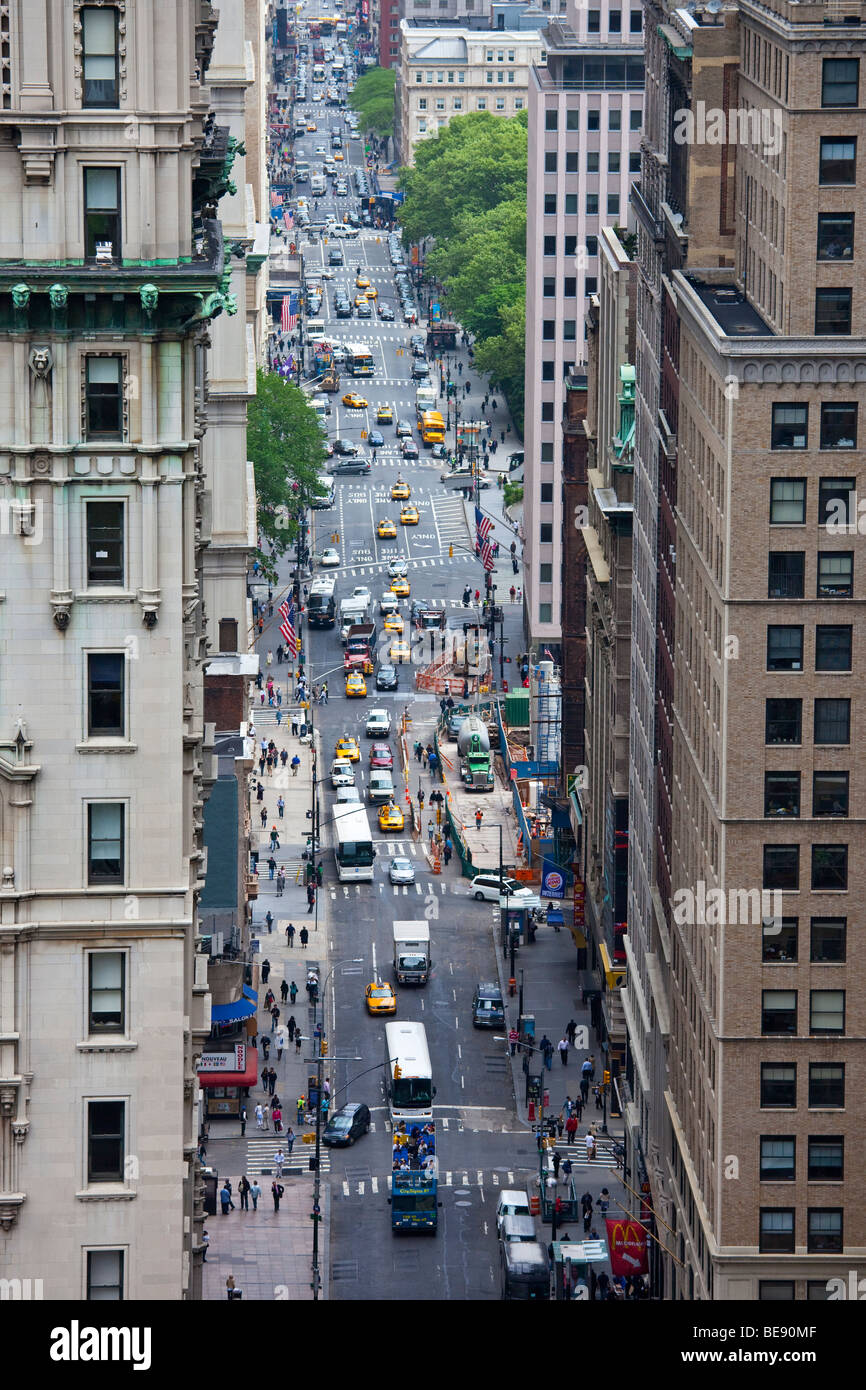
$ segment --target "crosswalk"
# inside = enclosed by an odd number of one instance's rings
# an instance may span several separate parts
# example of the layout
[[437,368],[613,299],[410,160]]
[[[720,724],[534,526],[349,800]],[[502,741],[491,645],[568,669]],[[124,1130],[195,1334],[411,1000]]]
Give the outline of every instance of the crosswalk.
[[461,498],[452,495],[443,497],[435,496],[431,499],[437,531],[442,546],[457,542],[463,546],[468,546],[470,535],[464,504]]
[[[247,1177],[252,1173],[258,1175],[272,1175],[274,1171],[273,1157],[281,1146],[286,1157],[283,1167],[283,1176],[296,1176],[309,1172],[308,1158],[314,1154],[314,1146],[302,1144],[297,1136],[291,1155],[286,1152],[285,1145],[280,1142],[282,1136],[272,1133],[269,1138],[258,1137],[248,1138],[246,1148]],[[330,1172],[330,1150],[323,1145],[321,1150],[320,1173]]]
[[[455,1193],[469,1189],[513,1189],[524,1190],[529,1182],[533,1182],[538,1169],[535,1165],[511,1168],[439,1170],[439,1189],[453,1189]],[[363,1178],[343,1178],[342,1183],[343,1197],[367,1197],[391,1192],[391,1173],[380,1176],[373,1174]],[[577,1166],[601,1167],[607,1169],[612,1165],[607,1161],[596,1161],[588,1165],[582,1165],[578,1159]]]

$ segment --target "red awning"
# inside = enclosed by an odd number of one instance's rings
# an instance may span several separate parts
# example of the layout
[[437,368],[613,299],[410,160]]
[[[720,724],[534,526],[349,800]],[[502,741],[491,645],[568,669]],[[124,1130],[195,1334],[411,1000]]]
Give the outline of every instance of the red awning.
[[198,1085],[203,1088],[214,1087],[255,1087],[259,1076],[258,1055],[258,1050],[247,1045],[246,1052],[246,1072],[198,1072]]

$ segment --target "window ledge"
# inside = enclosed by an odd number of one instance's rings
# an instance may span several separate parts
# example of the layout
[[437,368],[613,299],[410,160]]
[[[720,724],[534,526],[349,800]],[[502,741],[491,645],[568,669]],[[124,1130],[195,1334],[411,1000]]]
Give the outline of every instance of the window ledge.
[[75,592],[75,600],[79,602],[106,603],[133,602],[136,596],[135,592],[120,588],[114,588],[110,586],[97,587]]
[[93,739],[77,743],[76,750],[80,753],[133,753],[138,751],[138,745],[123,739]]
[[87,1039],[76,1043],[76,1049],[81,1052],[94,1053],[117,1052],[129,1052],[137,1049],[139,1043],[122,1037],[114,1039],[107,1037],[103,1039]]
[[93,1187],[79,1191],[75,1194],[76,1200],[84,1202],[113,1201],[132,1201],[138,1196],[137,1192],[122,1184],[108,1183],[100,1187]]

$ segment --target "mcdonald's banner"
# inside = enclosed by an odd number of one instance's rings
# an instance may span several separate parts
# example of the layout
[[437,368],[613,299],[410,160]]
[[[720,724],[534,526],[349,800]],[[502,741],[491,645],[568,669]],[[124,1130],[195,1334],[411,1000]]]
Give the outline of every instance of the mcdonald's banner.
[[606,1218],[607,1238],[612,1272],[615,1276],[619,1275],[629,1277],[648,1273],[647,1246],[646,1233],[637,1221],[625,1219],[614,1219]]

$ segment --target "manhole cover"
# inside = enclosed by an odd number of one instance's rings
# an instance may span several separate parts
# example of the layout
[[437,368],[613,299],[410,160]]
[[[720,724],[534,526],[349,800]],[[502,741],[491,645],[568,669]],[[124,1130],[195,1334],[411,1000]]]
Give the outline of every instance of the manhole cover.
[[464,1189],[455,1189],[455,1195],[462,1197],[470,1195],[469,1189],[462,1188]]
[[332,1262],[331,1269],[332,1278],[334,1282],[342,1281],[357,1280],[359,1276],[358,1260],[342,1260]]
[[470,1207],[473,1205],[471,1201],[458,1201],[454,1204],[459,1207]]

